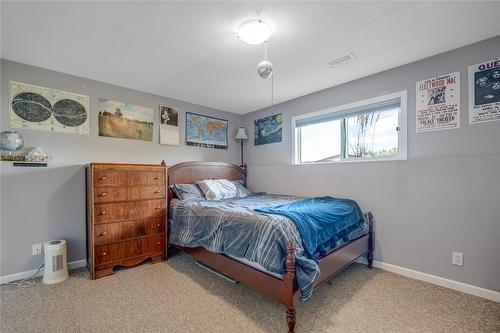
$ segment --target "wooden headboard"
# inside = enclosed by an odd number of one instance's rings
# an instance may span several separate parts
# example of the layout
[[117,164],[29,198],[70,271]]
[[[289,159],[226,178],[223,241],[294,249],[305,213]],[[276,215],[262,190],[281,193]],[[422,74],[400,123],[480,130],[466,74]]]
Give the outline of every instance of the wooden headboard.
[[[168,178],[167,185],[169,186],[173,184],[192,184],[200,180],[213,179],[242,180],[246,186],[246,169],[233,164],[222,162],[183,162],[170,167],[169,167],[167,172]],[[169,187],[168,189],[168,195],[169,201],[173,198],[173,194]]]

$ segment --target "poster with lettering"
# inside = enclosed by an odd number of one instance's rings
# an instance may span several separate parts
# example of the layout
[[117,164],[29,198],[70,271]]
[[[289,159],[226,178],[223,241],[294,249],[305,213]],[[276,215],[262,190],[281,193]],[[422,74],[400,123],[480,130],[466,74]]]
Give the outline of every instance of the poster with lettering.
[[500,120],[500,59],[496,58],[495,59],[478,64],[469,66],[468,70],[469,80],[469,124],[499,120]]
[[440,130],[451,129],[460,127],[460,71],[421,81],[416,83],[416,132],[419,133]]

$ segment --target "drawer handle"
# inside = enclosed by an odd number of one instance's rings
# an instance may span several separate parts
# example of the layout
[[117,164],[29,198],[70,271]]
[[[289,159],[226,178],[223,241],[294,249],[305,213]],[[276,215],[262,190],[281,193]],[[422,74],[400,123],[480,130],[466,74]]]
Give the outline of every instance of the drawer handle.
[[155,207],[155,210],[160,210],[162,208],[160,207]]
[[107,177],[100,177],[99,180],[104,181],[108,179]]
[[102,193],[98,195],[104,197],[107,196],[107,192],[102,192],[104,193]]
[[100,211],[99,215],[106,215],[107,213],[107,211],[105,210],[101,212]]
[[102,255],[102,256],[106,256],[107,254],[107,252],[103,252]]
[[156,176],[158,177],[154,177],[154,180],[159,180],[162,178],[160,177]]
[[161,224],[157,224],[157,226],[156,224],[157,228],[160,228]]
[[160,245],[162,243],[158,242],[157,241],[157,245]]
[[107,232],[105,231],[101,233],[100,236],[104,236],[107,235]]
[[162,191],[156,191],[153,193],[158,194],[162,193],[160,192]]

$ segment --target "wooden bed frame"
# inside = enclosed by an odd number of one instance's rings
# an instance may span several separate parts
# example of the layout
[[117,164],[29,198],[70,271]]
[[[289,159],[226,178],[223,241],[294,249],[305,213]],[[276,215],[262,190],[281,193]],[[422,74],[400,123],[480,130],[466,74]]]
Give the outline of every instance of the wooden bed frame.
[[[295,274],[295,245],[290,241],[287,246],[286,269],[283,280],[256,269],[224,255],[211,252],[201,247],[194,248],[176,247],[190,255],[206,265],[246,285],[255,289],[264,295],[280,302],[287,308],[286,315],[289,333],[293,333],[296,320],[295,309],[300,300],[300,295]],[[367,255],[368,267],[372,269],[373,253],[373,217],[370,212],[366,214],[369,222],[369,233],[356,239],[332,252],[319,260],[320,276],[315,285],[316,288],[336,275],[363,255]],[[185,162],[173,166],[168,169],[168,185],[177,184],[189,184],[206,179],[217,179],[240,180],[246,182],[246,170],[232,164],[220,162]],[[168,192],[169,203],[174,196],[169,187]]]

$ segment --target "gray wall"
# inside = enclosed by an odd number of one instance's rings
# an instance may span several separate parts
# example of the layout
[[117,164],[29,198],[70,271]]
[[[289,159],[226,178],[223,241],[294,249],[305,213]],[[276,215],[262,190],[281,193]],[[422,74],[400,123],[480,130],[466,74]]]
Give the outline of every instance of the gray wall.
[[[85,259],[85,196],[84,163],[96,162],[160,163],[164,158],[169,166],[182,161],[196,160],[203,161],[227,161],[239,164],[239,145],[233,138],[241,120],[241,116],[204,107],[73,76],[9,61],[1,60],[1,112],[0,125],[2,130],[9,128],[8,83],[12,80],[84,94],[90,96],[90,135],[86,136],[28,130],[18,130],[23,136],[27,146],[39,146],[55,157],[47,168],[34,169],[24,168],[14,168],[10,162],[0,162],[1,174],[1,217],[0,276],[21,272],[35,268],[41,262],[42,256],[31,257],[32,244],[56,238],[68,239],[68,251],[69,261]],[[148,142],[102,137],[97,136],[97,122],[96,111],[99,97],[150,107],[155,110],[155,124],[153,142]],[[184,145],[185,111],[211,115],[229,120],[229,150],[190,147]],[[159,104],[165,104],[180,109],[179,125],[181,136],[181,146],[167,146],[158,144]]]
[[[274,113],[283,113],[283,142],[255,147],[251,139],[246,146],[246,161],[249,165],[249,185],[252,190],[311,196],[325,194],[356,199],[363,209],[372,211],[376,219],[376,246],[375,259],[416,270],[494,290],[500,290],[500,182],[500,121],[468,125],[467,66],[500,56],[500,35],[492,39],[312,94],[275,106]],[[400,90],[408,90],[408,159],[405,161],[310,165],[297,166],[291,165],[291,117],[297,115],[344,104]],[[417,81],[437,75],[460,71],[461,79],[461,129],[415,134],[415,86]],[[245,128],[252,131],[254,119],[269,115],[271,111],[267,109],[244,115]],[[464,252],[464,267],[458,267],[451,264],[451,251]],[[276,89],[279,93],[279,80]]]
[[[371,210],[376,218],[376,259],[393,264],[495,290],[500,288],[500,140],[500,122],[468,125],[467,66],[500,55],[500,36],[492,39],[287,102],[276,106],[274,112],[282,112],[284,116],[283,142],[255,147],[251,139],[246,145],[246,161],[249,165],[249,185],[252,190],[301,195],[333,195],[354,198],[364,210]],[[1,129],[8,129],[8,80],[14,80],[86,94],[91,97],[90,136],[84,136],[21,130],[28,146],[40,146],[56,157],[47,169],[29,169],[13,168],[9,162],[1,162],[1,218],[0,275],[6,275],[34,268],[42,258],[31,256],[31,244],[59,237],[69,239],[69,261],[85,258],[85,209],[83,165],[91,161],[112,162],[144,162],[157,163],[164,158],[169,165],[186,160],[218,160],[238,163],[239,151],[237,143],[230,138],[230,150],[166,146],[158,145],[158,130],[155,126],[154,143],[98,137],[95,113],[98,97],[107,98],[152,107],[158,120],[158,105],[162,103],[180,108],[181,142],[184,142],[184,110],[213,115],[230,120],[231,138],[243,119],[247,132],[252,133],[254,119],[271,114],[268,109],[241,116],[51,71],[2,60],[1,65]],[[408,90],[408,161],[291,166],[291,117],[400,90]],[[461,129],[415,134],[415,83],[420,80],[455,71],[461,71]],[[451,266],[451,251],[464,251],[464,267]]]

